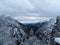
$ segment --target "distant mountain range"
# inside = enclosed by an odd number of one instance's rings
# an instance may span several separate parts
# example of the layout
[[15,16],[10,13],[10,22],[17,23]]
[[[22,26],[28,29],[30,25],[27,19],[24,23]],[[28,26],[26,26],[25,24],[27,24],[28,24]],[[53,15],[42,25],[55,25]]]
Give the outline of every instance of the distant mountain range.
[[31,27],[35,33],[40,27],[41,27],[47,23],[47,21],[44,22],[43,22],[39,23],[41,22],[35,23],[27,23],[23,24],[26,25],[24,26],[28,28],[28,31],[30,31]]

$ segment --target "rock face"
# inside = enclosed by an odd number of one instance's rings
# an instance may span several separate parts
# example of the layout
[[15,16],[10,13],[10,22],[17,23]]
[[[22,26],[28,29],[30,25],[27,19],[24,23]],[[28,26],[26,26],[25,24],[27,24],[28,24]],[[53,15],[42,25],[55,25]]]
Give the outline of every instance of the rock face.
[[[10,17],[0,16],[0,45],[17,45],[21,44],[22,40],[24,39],[24,37],[26,34],[25,33],[20,26],[22,25],[18,25],[20,24],[15,20]],[[23,38],[23,39],[22,39],[22,38]]]

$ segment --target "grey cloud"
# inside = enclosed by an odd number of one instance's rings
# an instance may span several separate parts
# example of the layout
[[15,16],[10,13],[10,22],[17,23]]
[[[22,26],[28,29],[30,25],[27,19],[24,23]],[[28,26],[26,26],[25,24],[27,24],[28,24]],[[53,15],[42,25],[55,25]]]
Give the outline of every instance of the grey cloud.
[[[43,17],[45,16],[45,17],[51,17],[51,16],[54,17],[55,16],[56,17],[57,15],[60,15],[60,6],[59,5],[60,3],[59,2],[60,2],[59,0],[53,0],[53,1],[52,0],[49,0],[49,1],[48,0],[0,0],[0,13],[3,13],[7,15],[10,15],[10,16],[43,16]],[[25,2],[25,3],[24,2]],[[58,3],[59,3],[59,4]]]

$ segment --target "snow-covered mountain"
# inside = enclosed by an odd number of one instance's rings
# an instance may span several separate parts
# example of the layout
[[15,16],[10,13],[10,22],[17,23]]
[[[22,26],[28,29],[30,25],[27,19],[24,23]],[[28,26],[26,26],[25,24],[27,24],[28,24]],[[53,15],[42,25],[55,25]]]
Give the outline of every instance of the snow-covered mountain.
[[23,29],[22,26],[24,26],[20,23],[19,23],[15,20],[8,16],[0,16],[0,45],[17,45],[19,43],[17,42],[21,42],[19,44],[21,43],[24,38],[26,34]]
[[[31,24],[29,24],[31,28],[29,28],[28,26],[21,23],[16,20],[14,20],[14,19],[8,16],[0,16],[0,45],[57,45],[58,43],[60,43],[59,40],[57,40],[57,37],[60,37],[60,17],[57,17],[56,19],[55,18],[53,18],[48,21],[47,21],[43,23],[37,23],[32,25],[32,27],[31,27]],[[35,28],[38,28],[38,29],[36,29],[36,31],[34,31],[35,30]],[[35,26],[33,27],[33,26]],[[42,24],[42,25],[41,24]],[[27,26],[27,27],[26,26]],[[28,28],[29,28],[29,29]],[[27,33],[28,32],[28,33]]]
[[47,31],[52,31],[53,25],[55,25],[56,21],[56,19],[51,19],[48,21],[46,21],[46,23],[38,29],[36,33],[43,31],[41,32],[45,33]]
[[52,33],[52,29],[53,29],[56,22],[56,20],[57,19],[53,18],[48,21],[41,27],[37,30],[36,34],[39,39],[42,40],[43,43],[47,45],[53,45],[52,41],[53,42],[54,42],[53,39]]

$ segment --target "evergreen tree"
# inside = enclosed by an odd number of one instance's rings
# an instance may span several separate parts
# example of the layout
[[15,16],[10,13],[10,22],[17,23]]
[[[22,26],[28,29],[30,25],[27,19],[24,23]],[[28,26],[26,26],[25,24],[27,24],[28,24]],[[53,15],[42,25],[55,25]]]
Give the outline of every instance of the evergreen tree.
[[32,28],[31,28],[30,32],[30,36],[33,36],[34,34],[34,32]]

